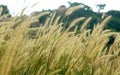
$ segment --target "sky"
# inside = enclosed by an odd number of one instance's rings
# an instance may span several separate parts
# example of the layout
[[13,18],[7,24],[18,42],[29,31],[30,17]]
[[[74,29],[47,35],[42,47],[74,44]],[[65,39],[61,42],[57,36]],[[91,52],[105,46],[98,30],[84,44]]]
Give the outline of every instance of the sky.
[[[109,10],[120,10],[120,4],[118,0],[4,0],[0,0],[0,5],[3,4],[3,5],[7,5],[9,10],[11,11],[9,12],[13,15],[17,14],[22,11],[23,8],[26,8],[25,14],[29,14],[34,11],[41,11],[43,9],[57,9],[59,6],[64,5],[67,7],[69,6],[68,3],[69,1],[72,2],[76,2],[83,3],[91,7],[93,7],[91,8],[95,11],[97,11],[96,5],[99,4],[106,4],[106,6],[104,10],[102,11],[106,11],[105,12]],[[37,4],[34,6],[32,5]]]

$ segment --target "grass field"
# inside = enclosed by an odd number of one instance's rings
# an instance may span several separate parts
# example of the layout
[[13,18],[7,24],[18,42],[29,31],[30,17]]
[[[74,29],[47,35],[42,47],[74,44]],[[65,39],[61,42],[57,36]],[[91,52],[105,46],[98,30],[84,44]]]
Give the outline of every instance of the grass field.
[[[2,21],[0,23],[0,75],[120,75],[120,56],[118,56],[118,54],[120,50],[120,34],[116,32],[112,32],[111,30],[104,30],[104,27],[111,17],[110,16],[105,19],[101,23],[97,25],[92,29],[86,29],[86,27],[90,21],[91,17],[89,18],[81,17],[72,21],[68,28],[65,31],[63,26],[62,28],[62,23],[59,23],[59,17],[56,19],[54,23],[50,23],[54,21],[53,20],[52,17],[47,19],[45,24],[46,25],[35,28],[29,28],[30,25],[33,20],[33,17],[28,17],[28,18],[24,20],[21,18],[17,20],[14,18],[6,22]],[[116,34],[116,38],[114,43],[110,46],[109,51],[106,50],[108,50],[107,46],[106,46],[110,36],[111,36]],[[80,29],[76,27],[73,31],[70,31],[71,28],[76,25],[79,21],[84,21]],[[31,31],[36,31],[36,35],[33,36],[35,37],[31,39],[29,34],[27,34]],[[44,13],[42,13],[38,16],[48,14],[48,12]],[[77,33],[77,29],[79,29],[79,33]],[[12,27],[14,27],[15,26],[14,30]],[[69,15],[70,13],[66,14]]]

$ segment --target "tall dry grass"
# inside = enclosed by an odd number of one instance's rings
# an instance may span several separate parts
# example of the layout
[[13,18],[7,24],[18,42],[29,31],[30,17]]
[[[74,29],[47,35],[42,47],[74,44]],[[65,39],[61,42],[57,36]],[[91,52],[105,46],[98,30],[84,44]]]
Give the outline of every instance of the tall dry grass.
[[[87,18],[81,18],[74,20],[66,30],[62,27],[62,23],[59,23],[59,17],[52,23],[53,19],[51,19],[55,16],[52,17],[47,19],[45,25],[46,26],[41,26],[37,28],[29,28],[30,23],[33,21],[33,17],[28,17],[27,19],[23,20],[21,18],[18,20],[14,18],[6,22],[0,22],[0,75],[120,75],[120,56],[119,58],[118,53],[120,50],[119,44],[120,42],[120,34],[116,33],[117,32],[112,32],[109,30],[104,30],[104,27],[108,21],[109,21],[110,17],[107,17],[102,23],[95,26],[94,26],[93,30],[89,29],[86,29],[87,24],[90,22],[91,18],[85,19]],[[106,53],[107,49],[106,45],[111,35],[116,35],[116,39],[112,46],[111,46],[109,51],[107,55]],[[72,31],[68,31],[72,28],[71,27],[76,25],[79,21],[85,20],[84,21],[80,29],[80,33],[77,33],[77,25],[76,28]],[[28,35],[28,33],[33,30],[37,30],[37,32],[34,39],[30,39]],[[42,15],[49,13],[47,12],[43,13],[39,15],[44,14]],[[15,29],[11,28],[16,25]],[[114,52],[114,54],[111,53]]]

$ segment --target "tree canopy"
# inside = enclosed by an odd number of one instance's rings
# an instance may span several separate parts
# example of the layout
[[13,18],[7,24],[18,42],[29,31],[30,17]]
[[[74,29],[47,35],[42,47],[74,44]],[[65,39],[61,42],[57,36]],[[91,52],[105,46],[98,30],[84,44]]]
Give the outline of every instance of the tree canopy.
[[1,10],[2,8],[1,15],[1,16],[6,14],[10,14],[8,7],[5,5],[0,5]]

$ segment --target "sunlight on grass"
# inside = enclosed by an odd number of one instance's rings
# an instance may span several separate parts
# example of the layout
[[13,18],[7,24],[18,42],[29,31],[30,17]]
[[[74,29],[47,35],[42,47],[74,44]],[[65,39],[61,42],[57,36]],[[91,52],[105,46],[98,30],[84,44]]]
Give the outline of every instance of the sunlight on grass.
[[[35,17],[34,18],[34,19],[38,19],[38,17],[48,14],[53,14],[53,16],[52,17],[48,17],[45,23],[45,25],[40,26],[36,28],[30,28],[30,24],[32,23],[33,19],[33,17],[29,17],[26,19],[24,21],[22,17],[18,19],[17,18],[17,17],[13,18],[6,22],[2,21],[0,23],[0,75],[120,75],[120,58],[118,54],[120,50],[119,44],[120,46],[120,34],[116,32],[113,32],[109,30],[105,30],[104,27],[111,17],[107,17],[107,18],[103,20],[103,22],[97,25],[92,29],[87,29],[86,27],[90,21],[92,17],[89,18],[81,17],[72,21],[69,26],[65,31],[65,28],[61,25],[64,23],[59,22],[60,18],[60,16],[55,19],[53,22],[53,18],[56,16],[52,13],[46,12],[44,12]],[[112,46],[110,48],[108,52],[107,51],[107,46],[106,46],[110,36],[113,36],[111,35],[116,35],[116,39]],[[76,28],[71,31],[69,30],[73,27],[77,25],[75,24],[83,20],[84,22],[80,29],[80,33],[79,31],[78,33]],[[29,32],[33,32],[34,30],[35,32],[34,38],[30,38],[30,36]],[[69,14],[66,13],[66,15],[72,14],[72,12],[67,13]],[[74,8],[76,11],[79,7],[76,8],[76,10],[74,6]],[[69,9],[72,10],[72,8]]]

